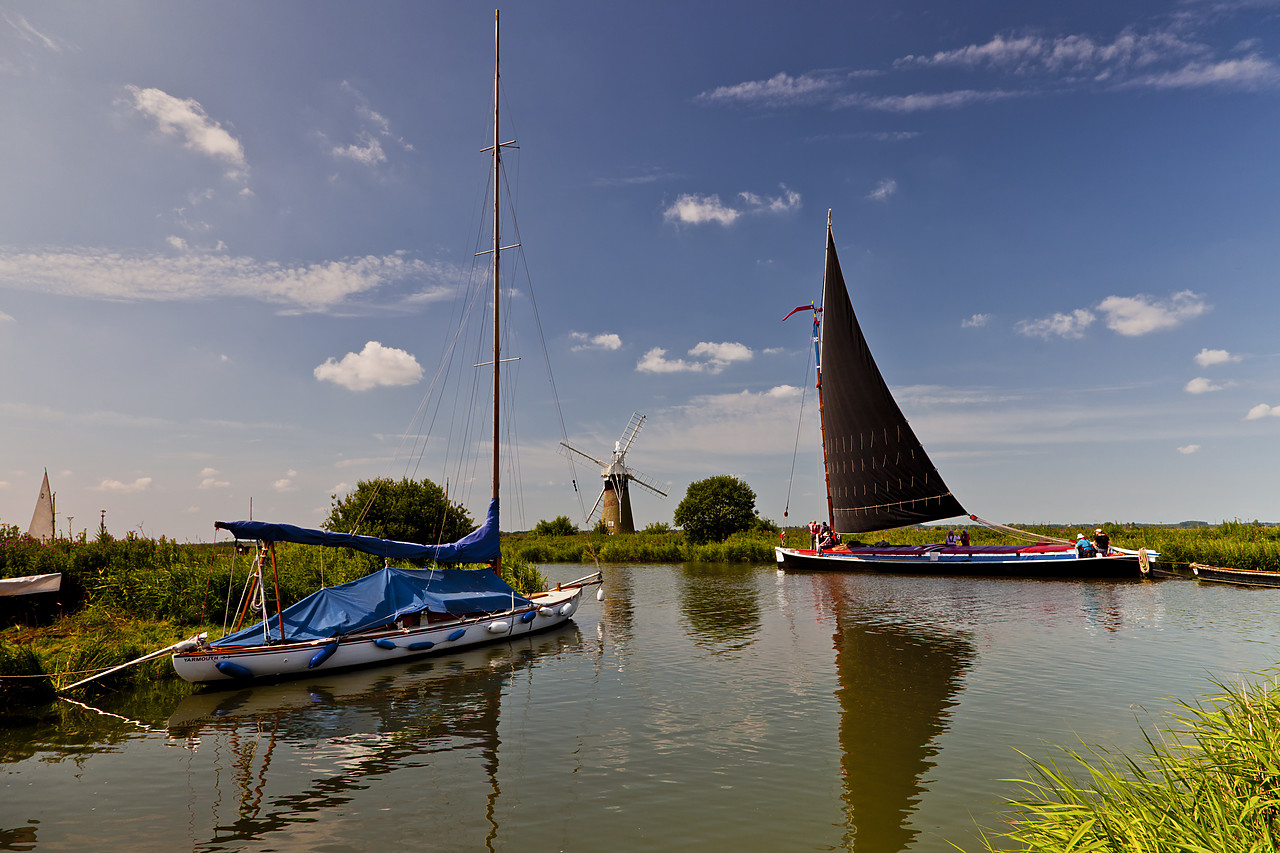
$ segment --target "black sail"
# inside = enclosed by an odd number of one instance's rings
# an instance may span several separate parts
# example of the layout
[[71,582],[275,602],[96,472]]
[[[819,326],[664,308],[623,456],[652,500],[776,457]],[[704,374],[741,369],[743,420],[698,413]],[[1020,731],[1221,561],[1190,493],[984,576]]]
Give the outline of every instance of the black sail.
[[965,515],[965,510],[944,483],[892,396],[874,360],[853,311],[836,252],[832,233],[828,226],[821,333],[821,372],[824,446],[835,531],[842,533],[862,533]]

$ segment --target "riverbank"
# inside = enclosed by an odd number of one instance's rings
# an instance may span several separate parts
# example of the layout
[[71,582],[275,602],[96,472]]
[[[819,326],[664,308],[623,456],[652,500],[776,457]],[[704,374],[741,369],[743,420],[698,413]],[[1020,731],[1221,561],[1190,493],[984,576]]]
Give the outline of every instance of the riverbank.
[[1029,761],[1034,777],[1025,783],[1025,796],[1014,801],[1008,827],[985,840],[984,850],[1053,853],[1099,850],[1138,853],[1179,850],[1234,851],[1280,850],[1280,681],[1274,678],[1260,683],[1232,686],[1216,683],[1222,694],[1191,703],[1179,703],[1172,724],[1147,737],[1150,750],[1127,757],[1100,750],[1064,751],[1062,763]]

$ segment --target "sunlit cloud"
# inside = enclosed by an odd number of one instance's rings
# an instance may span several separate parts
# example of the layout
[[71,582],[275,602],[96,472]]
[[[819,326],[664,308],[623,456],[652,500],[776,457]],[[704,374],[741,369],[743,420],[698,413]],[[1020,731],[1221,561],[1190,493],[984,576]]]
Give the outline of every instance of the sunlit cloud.
[[965,89],[934,93],[922,92],[905,95],[873,95],[865,93],[855,93],[844,96],[837,100],[836,107],[852,107],[904,114],[941,109],[958,109],[976,104],[988,103],[1026,96],[1028,92],[999,89],[983,90]]
[[144,88],[131,85],[125,87],[131,97],[131,106],[138,112],[154,120],[160,133],[181,139],[185,148],[227,164],[227,177],[241,181],[246,175],[248,166],[242,144],[218,122],[210,118],[197,100],[176,97],[156,88]]
[[295,481],[298,471],[290,469],[284,477],[273,482],[273,488],[275,491],[282,492],[294,491],[296,488]]
[[1049,317],[1037,320],[1025,320],[1015,324],[1015,329],[1018,333],[1028,337],[1039,337],[1047,340],[1053,337],[1068,339],[1077,339],[1083,337],[1085,330],[1097,319],[1093,313],[1085,309],[1077,309],[1069,314],[1055,313]]
[[405,258],[402,254],[341,259],[294,266],[215,254],[124,254],[97,248],[41,252],[24,252],[0,249],[0,288],[119,301],[196,301],[216,298],[241,297],[307,311],[323,311],[338,307],[352,299],[398,283],[416,284],[424,289],[419,295],[404,297],[404,303],[442,299],[453,292],[442,284],[423,284],[457,277],[453,266]]
[[1243,358],[1239,355],[1234,355],[1225,350],[1203,348],[1194,358],[1196,364],[1202,367],[1206,367],[1229,363],[1240,362]]
[[1173,294],[1168,300],[1159,300],[1147,295],[1129,297],[1111,296],[1104,299],[1097,308],[1106,316],[1106,325],[1112,330],[1124,336],[1141,336],[1152,332],[1176,328],[1185,321],[1199,316],[1210,309],[1200,295],[1187,290]]
[[570,332],[570,339],[576,342],[571,348],[574,352],[594,350],[615,351],[622,347],[621,337],[615,333],[604,333],[593,335],[580,332]]
[[3,324],[16,322],[15,318],[7,313],[0,311],[0,324]]
[[883,179],[877,185],[866,197],[875,201],[886,201],[897,192],[897,184],[895,180],[891,179]]
[[383,146],[384,140],[406,151],[413,151],[413,146],[392,132],[390,122],[384,115],[372,108],[364,94],[348,81],[343,81],[340,88],[343,92],[356,100],[356,112],[362,125],[354,131],[355,141],[344,145],[336,144],[331,147],[331,153],[335,158],[351,160],[362,165],[372,167],[387,162],[387,156]]
[[1188,444],[1190,445],[1180,446],[1176,450],[1183,455],[1188,455],[1196,453],[1202,447],[1198,444]]
[[692,360],[666,358],[666,350],[658,347],[652,348],[642,356],[636,367],[638,372],[659,373],[696,372],[718,374],[732,363],[749,361],[753,356],[752,350],[743,344],[728,342],[721,343],[701,342],[687,352]]
[[91,488],[95,491],[122,493],[134,493],[148,490],[153,481],[152,477],[141,477],[130,483],[109,479],[101,481],[99,485]]
[[720,87],[700,93],[695,97],[694,102],[775,108],[800,104],[812,104],[823,99],[842,85],[842,78],[828,73],[810,72],[796,76],[781,72],[766,80],[751,81]]
[[1249,410],[1245,418],[1247,420],[1255,420],[1267,417],[1280,417],[1280,406],[1272,406],[1265,404],[1258,404]]
[[981,328],[986,326],[990,320],[991,315],[984,313],[976,313],[967,318],[962,320],[961,323],[962,328]]
[[1200,376],[1189,381],[1183,389],[1188,393],[1195,394],[1199,394],[1222,390],[1228,386],[1224,384],[1215,384],[1208,379]]
[[198,488],[202,490],[228,488],[231,482],[219,479],[219,471],[211,467],[205,467],[200,474],[200,482]]
[[398,386],[415,384],[422,377],[423,369],[412,355],[403,350],[387,347],[376,341],[368,341],[360,353],[349,352],[339,361],[330,358],[313,370],[317,380],[332,382],[350,390],[362,391],[381,386]]
[[783,185],[778,196],[763,196],[750,192],[739,192],[733,205],[722,202],[718,194],[703,195],[697,194],[682,194],[663,213],[665,221],[688,225],[697,225],[713,223],[725,226],[731,225],[743,215],[769,213],[777,214],[798,210],[801,205],[801,195]]

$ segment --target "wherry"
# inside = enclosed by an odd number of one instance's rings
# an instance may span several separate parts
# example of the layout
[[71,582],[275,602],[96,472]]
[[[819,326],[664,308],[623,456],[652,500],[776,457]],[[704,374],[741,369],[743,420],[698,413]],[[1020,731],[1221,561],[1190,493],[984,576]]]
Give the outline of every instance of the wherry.
[[[1155,554],[1112,547],[1091,557],[1067,540],[1039,540],[1023,546],[974,546],[960,545],[892,546],[885,542],[867,545],[852,539],[858,535],[967,515],[966,511],[945,484],[894,399],[877,366],[856,318],[839,263],[828,213],[822,304],[797,307],[789,314],[812,310],[820,425],[829,527],[844,539],[836,547],[774,548],[778,564],[785,569],[852,570],[1030,577],[1136,577],[1145,572]],[[971,515],[968,520],[998,527]],[[1011,528],[1002,528],[1011,535],[1026,534]]]

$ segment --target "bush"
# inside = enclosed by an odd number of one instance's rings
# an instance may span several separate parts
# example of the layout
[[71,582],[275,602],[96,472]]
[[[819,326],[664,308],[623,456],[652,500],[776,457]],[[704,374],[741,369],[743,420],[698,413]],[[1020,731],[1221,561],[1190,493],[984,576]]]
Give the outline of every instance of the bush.
[[734,533],[749,530],[757,520],[755,510],[755,493],[744,481],[733,477],[721,475],[690,483],[684,498],[675,511],[674,522],[684,530],[689,541],[694,544],[723,541]]
[[540,536],[569,536],[577,534],[579,531],[577,527],[567,516],[561,515],[550,521],[539,521],[535,526],[533,533]]

